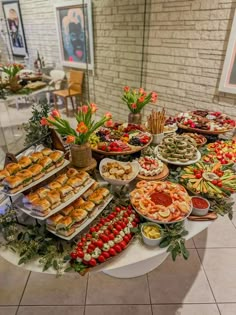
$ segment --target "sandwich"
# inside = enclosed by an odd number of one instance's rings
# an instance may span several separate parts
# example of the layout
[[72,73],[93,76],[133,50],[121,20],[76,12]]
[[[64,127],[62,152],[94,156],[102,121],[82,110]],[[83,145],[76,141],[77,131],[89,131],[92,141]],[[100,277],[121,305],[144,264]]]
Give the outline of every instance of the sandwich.
[[105,197],[109,195],[109,190],[108,189],[104,187],[101,187],[97,189],[96,192],[99,193],[100,193]]
[[51,190],[45,187],[42,187],[40,188],[36,191],[39,196],[40,199],[44,199],[50,191]]
[[59,190],[62,201],[63,202],[64,202],[70,199],[74,194],[71,186],[67,185],[64,186],[59,189]]
[[79,173],[78,172],[77,170],[73,168],[69,168],[66,173],[66,174],[69,178],[74,176]]
[[62,210],[59,212],[64,216],[68,216],[74,209],[73,205],[70,205],[66,207]]
[[8,172],[10,175],[14,175],[19,171],[21,170],[21,166],[17,163],[11,163],[7,164],[5,168]]
[[88,198],[88,200],[94,202],[95,204],[99,204],[103,201],[104,197],[102,193],[101,192],[97,192],[97,190],[93,192]]
[[63,186],[56,181],[54,181],[52,182],[48,184],[47,183],[47,188],[51,189],[49,190],[54,190],[59,189]]
[[22,156],[18,161],[18,162],[20,165],[22,169],[28,168],[32,163],[32,160],[27,156]]
[[72,187],[75,193],[77,193],[81,188],[82,183],[83,185],[83,180],[80,178],[76,177],[73,177],[69,178],[66,184]]
[[79,170],[78,175],[75,175],[83,179],[84,181],[90,177],[88,173],[84,171],[80,171]]
[[87,189],[83,195],[83,196],[86,200],[94,191],[99,185],[96,181],[88,190]]
[[41,152],[43,155],[44,156],[49,156],[53,151],[49,148],[43,148],[45,149],[41,150]]
[[39,195],[35,192],[36,193],[31,193],[27,195],[26,195],[22,198],[22,202],[23,202],[25,207],[28,208],[30,208],[31,210],[32,206],[31,207],[32,202],[33,202],[38,199],[39,199]]
[[64,153],[61,151],[55,151],[53,152],[52,152],[49,156],[55,165],[56,167],[60,167],[64,162]]
[[83,198],[81,197],[79,198],[73,202],[74,209],[75,208],[82,208],[82,206],[85,202]]
[[23,171],[19,171],[17,174],[17,176],[21,177],[23,180],[23,185],[24,187],[28,185],[32,182],[32,173],[28,170],[21,170]]
[[4,169],[0,171],[0,183],[5,177],[10,176],[9,172],[5,169]]
[[44,199],[37,199],[32,202],[32,212],[37,215],[43,217],[49,214],[50,212],[50,204],[48,200]]
[[[70,215],[70,216],[73,220],[73,221],[81,224],[83,220],[87,217],[88,214],[87,211],[86,211],[82,209],[76,209],[72,211]],[[76,224],[73,226],[76,227]]]
[[37,163],[39,160],[43,158],[43,154],[40,152],[36,152],[32,153],[29,157],[32,161],[33,163]]
[[32,173],[33,179],[35,181],[39,179],[44,175],[43,171],[43,167],[39,164],[35,164],[31,166],[27,169]]
[[55,168],[55,165],[54,165],[52,160],[48,157],[47,156],[43,157],[43,158],[39,160],[39,164],[42,165],[43,169],[43,171],[45,171],[47,173],[51,171]]
[[46,196],[46,199],[50,202],[51,206],[51,209],[55,209],[57,207],[61,204],[60,194],[57,190],[53,190],[49,192],[48,192]]
[[58,214],[55,214],[50,217],[46,220],[47,226],[48,228],[52,230],[56,230],[56,227],[60,220],[62,220],[64,218],[61,214],[57,213]]
[[4,189],[8,192],[12,194],[13,194],[23,189],[23,181],[24,181],[22,177],[18,176],[7,176],[9,177],[4,177],[6,178],[2,181],[2,185],[4,185]]
[[90,212],[94,209],[95,205],[92,201],[87,201],[83,203],[81,207],[83,209],[89,212]]
[[56,182],[57,182],[61,185],[63,185],[67,182],[68,178],[66,174],[63,174],[61,175],[56,178]]
[[58,234],[60,234],[64,236],[68,236],[74,233],[75,232],[75,228],[73,226],[74,222],[72,218],[68,216],[69,217],[65,217],[58,222],[56,226],[56,231],[57,229]]

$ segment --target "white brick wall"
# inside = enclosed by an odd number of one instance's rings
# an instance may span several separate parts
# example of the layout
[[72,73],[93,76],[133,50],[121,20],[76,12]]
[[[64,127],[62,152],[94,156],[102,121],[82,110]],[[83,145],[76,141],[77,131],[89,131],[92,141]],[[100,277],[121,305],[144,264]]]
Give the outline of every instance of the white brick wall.
[[[236,95],[218,92],[218,87],[234,12],[236,5],[236,0],[148,0],[146,19],[144,72],[143,85],[149,90],[156,90],[159,94],[158,107],[166,106],[169,114],[195,108],[205,108],[223,111],[236,117]],[[127,85],[134,87],[140,87],[142,40],[144,0],[93,0],[93,14],[95,57],[95,72],[89,74],[89,88],[91,101],[96,101],[103,110],[109,110],[113,112],[116,119],[123,119],[127,118],[128,110],[121,102],[122,86]],[[62,1],[48,0],[20,0],[26,39],[32,61],[36,56],[37,49],[42,53],[49,64],[55,62],[60,69],[59,49],[54,12],[54,4]],[[152,105],[145,108],[145,115],[151,110]]]

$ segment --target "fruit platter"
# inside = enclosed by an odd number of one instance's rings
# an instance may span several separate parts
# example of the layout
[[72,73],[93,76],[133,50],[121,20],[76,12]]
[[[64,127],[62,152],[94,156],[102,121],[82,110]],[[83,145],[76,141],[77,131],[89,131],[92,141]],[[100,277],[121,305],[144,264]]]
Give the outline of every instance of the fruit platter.
[[230,196],[231,194],[236,192],[236,175],[231,166],[223,165],[219,162],[212,164],[207,164],[200,161],[197,163],[186,167],[182,170],[180,178],[180,182],[190,191],[195,194],[199,194],[204,195],[211,198],[221,198],[225,196]]
[[211,143],[206,146],[206,153],[202,158],[203,161],[207,163],[213,163],[219,161],[222,165],[227,164],[236,163],[236,140],[232,140],[226,141],[219,140],[214,143]]
[[173,133],[173,132],[177,131],[178,127],[177,124],[177,119],[174,117],[168,117],[165,122],[164,131],[165,134],[169,133]]
[[122,124],[116,123],[111,127],[104,127],[100,128],[97,132],[91,135],[89,140],[92,150],[101,154],[106,155],[125,155],[134,153],[139,151],[146,147],[151,143],[152,139],[152,135],[144,130],[144,128],[140,125],[131,124],[125,123]]
[[215,112],[204,110],[197,110],[190,112],[182,113],[178,114],[177,118],[178,126],[183,129],[189,130],[189,131],[202,133],[209,134],[217,134],[224,133],[233,129],[236,125],[235,121],[228,116],[220,112]]
[[169,173],[168,167],[160,160],[157,158],[149,156],[143,156],[136,160],[139,164],[139,173],[137,177],[138,178],[140,179],[151,180],[163,179],[167,177]]
[[80,239],[69,256],[71,257],[70,263],[73,269],[81,274],[85,274],[91,268],[100,265],[105,262],[111,260],[115,256],[125,250],[132,240],[133,237],[132,228],[138,227],[139,219],[137,215],[130,205],[126,207],[122,206],[116,206],[113,212],[105,217],[100,218],[100,220],[90,227],[89,233],[82,235]]
[[146,181],[144,180],[137,183],[135,188],[130,194],[131,202],[135,209],[140,215],[149,220],[157,223],[164,224],[172,223],[182,221],[191,213],[192,207],[191,198],[188,194],[185,188],[179,184],[174,183],[166,181]]
[[182,135],[190,137],[194,139],[196,143],[197,147],[200,147],[206,144],[207,142],[206,136],[205,138],[202,134],[192,133],[183,133]]
[[160,144],[160,145],[155,148],[155,153],[159,159],[167,163],[178,165],[188,165],[192,164],[196,162],[201,158],[201,154],[197,149],[195,140],[193,138],[183,135],[179,135],[173,134],[165,137]]

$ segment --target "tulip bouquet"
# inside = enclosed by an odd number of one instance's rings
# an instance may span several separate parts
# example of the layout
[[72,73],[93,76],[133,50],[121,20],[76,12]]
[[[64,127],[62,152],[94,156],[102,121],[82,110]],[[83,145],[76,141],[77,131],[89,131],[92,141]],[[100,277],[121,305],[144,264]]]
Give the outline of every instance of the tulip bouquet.
[[135,113],[140,113],[142,109],[143,109],[145,105],[151,102],[154,103],[157,101],[157,93],[153,92],[147,93],[143,88],[139,88],[138,90],[135,89],[131,90],[130,87],[126,86],[124,88],[124,93],[122,97],[122,99],[127,105],[131,113],[137,114]]
[[19,71],[23,69],[25,67],[21,64],[20,64],[12,63],[14,64],[0,65],[0,71],[1,71],[7,74],[9,79],[9,80],[13,78],[17,75]]
[[41,121],[41,125],[48,125],[54,126],[56,131],[60,134],[67,137],[66,142],[69,144],[77,144],[79,145],[87,143],[90,136],[96,129],[103,125],[108,126],[112,126],[112,117],[111,113],[106,113],[100,120],[96,122],[93,120],[93,116],[96,112],[98,108],[97,108],[96,104],[91,103],[91,104],[82,106],[78,108],[78,112],[75,117],[78,123],[76,129],[72,128],[67,120],[61,118],[60,113],[56,110],[52,110],[50,117],[43,117]]

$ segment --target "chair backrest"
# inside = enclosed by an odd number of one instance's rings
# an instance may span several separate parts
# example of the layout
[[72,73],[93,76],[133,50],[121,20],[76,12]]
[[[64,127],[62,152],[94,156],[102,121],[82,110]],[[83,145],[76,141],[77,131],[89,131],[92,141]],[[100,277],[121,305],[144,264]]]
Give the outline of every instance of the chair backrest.
[[65,76],[65,72],[62,70],[51,70],[50,73],[50,77],[55,81],[59,80],[63,80]]
[[75,90],[76,91],[81,92],[82,90],[83,77],[84,75],[83,71],[74,70],[70,70],[69,75],[69,81],[71,89]]

